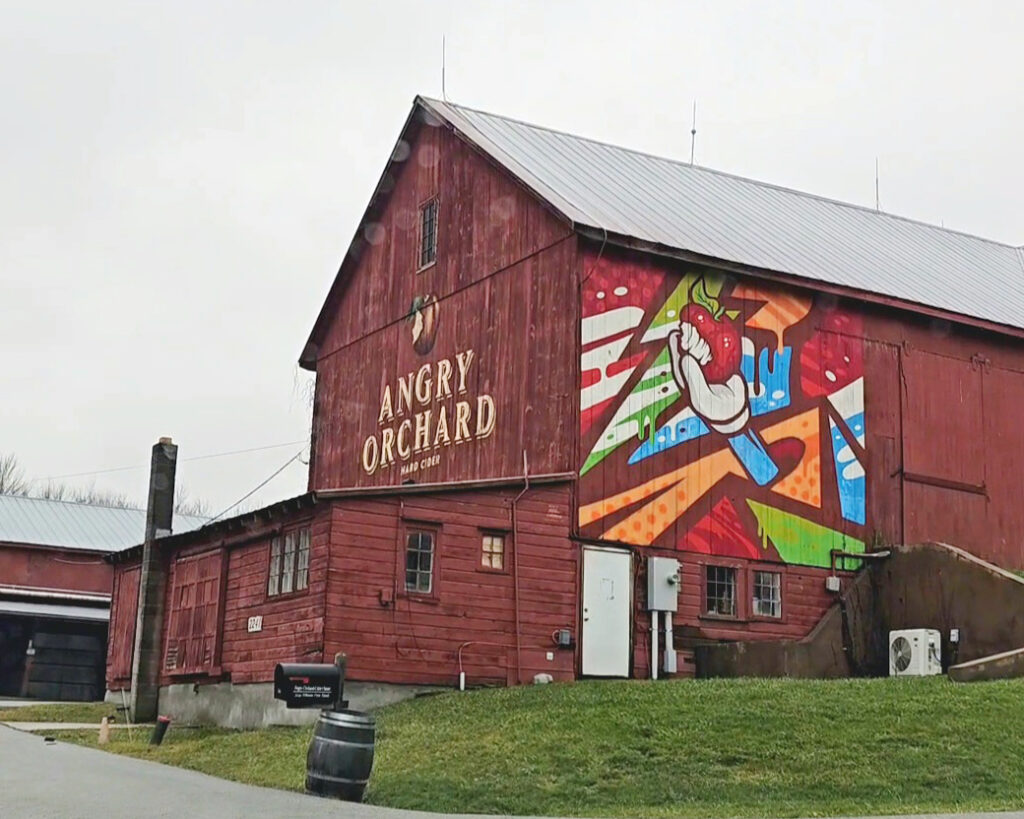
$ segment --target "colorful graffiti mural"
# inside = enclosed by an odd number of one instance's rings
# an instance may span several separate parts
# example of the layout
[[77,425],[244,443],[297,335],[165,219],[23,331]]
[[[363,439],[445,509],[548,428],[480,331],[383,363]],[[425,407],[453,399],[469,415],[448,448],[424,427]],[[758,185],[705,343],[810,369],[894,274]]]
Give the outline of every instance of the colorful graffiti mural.
[[833,308],[815,306],[809,297],[780,288],[737,283],[713,271],[689,270],[680,274],[607,260],[596,263],[583,288],[582,338],[580,527],[584,535],[620,542],[726,556],[828,566],[832,549],[863,551],[866,502],[863,341],[858,318]]

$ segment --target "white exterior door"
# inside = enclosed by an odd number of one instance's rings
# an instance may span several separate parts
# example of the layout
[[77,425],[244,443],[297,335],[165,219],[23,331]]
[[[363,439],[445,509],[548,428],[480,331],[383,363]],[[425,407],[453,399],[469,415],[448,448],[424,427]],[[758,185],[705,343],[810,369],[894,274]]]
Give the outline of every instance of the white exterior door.
[[624,551],[585,547],[583,551],[581,670],[585,676],[628,677],[630,665],[631,563],[631,553]]

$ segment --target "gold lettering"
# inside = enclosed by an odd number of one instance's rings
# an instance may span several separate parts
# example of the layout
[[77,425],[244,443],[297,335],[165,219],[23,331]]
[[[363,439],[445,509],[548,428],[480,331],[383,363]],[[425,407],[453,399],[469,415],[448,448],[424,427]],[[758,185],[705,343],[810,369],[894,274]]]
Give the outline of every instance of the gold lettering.
[[392,395],[389,383],[385,388],[378,419],[378,424],[382,425],[393,420],[394,416],[392,408]]
[[469,368],[475,356],[474,351],[471,349],[464,352],[457,353],[457,362],[459,373],[458,390],[458,394],[463,394],[467,391],[466,380]]
[[413,384],[413,374],[409,372],[408,376],[403,376],[399,378],[398,389],[399,387],[399,395],[397,412],[398,416],[403,414],[403,404],[411,414],[412,408]]
[[494,402],[490,395],[485,394],[477,397],[477,412],[476,437],[479,439],[488,437],[493,431],[495,427],[496,417]]
[[411,452],[406,436],[412,431],[412,423],[408,418],[399,425],[397,436],[397,449],[399,457],[403,460],[409,459]]
[[414,439],[413,452],[419,452],[425,449],[429,446],[429,427],[431,414],[431,410],[426,410],[425,412],[417,413],[415,417],[415,434]]
[[394,430],[390,428],[385,428],[382,433],[381,442],[381,450],[380,467],[383,468],[395,462],[393,449],[394,443]]
[[365,440],[362,453],[362,465],[365,471],[369,474],[373,474],[377,467],[379,454],[377,440],[375,436],[370,436]]
[[438,362],[436,399],[439,400],[444,397],[452,396],[450,381],[452,373],[452,365],[450,359],[444,359]]
[[430,364],[424,364],[417,373],[415,383],[415,396],[418,403],[422,405],[427,405],[430,401],[433,383],[430,374],[432,369]]
[[443,405],[439,408],[437,425],[434,436],[433,445],[435,448],[442,444],[447,446],[451,443],[447,419],[447,408]]
[[464,401],[456,402],[455,437],[455,442],[459,443],[470,438],[469,426],[469,422],[471,414],[470,404]]

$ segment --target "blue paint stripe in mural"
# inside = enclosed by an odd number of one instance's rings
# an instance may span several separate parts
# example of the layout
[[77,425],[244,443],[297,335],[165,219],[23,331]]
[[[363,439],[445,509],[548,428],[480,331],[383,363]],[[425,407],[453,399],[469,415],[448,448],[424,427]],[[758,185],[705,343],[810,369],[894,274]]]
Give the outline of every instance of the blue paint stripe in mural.
[[633,452],[629,460],[630,465],[690,440],[694,440],[708,433],[709,429],[698,416],[689,416],[676,424],[662,426],[654,436]]
[[[753,416],[762,415],[790,406],[790,377],[792,354],[792,347],[785,347],[781,354],[774,350],[762,349],[759,356],[759,373],[761,381],[757,394],[751,396],[750,406]],[[743,373],[748,382],[752,384],[754,377],[752,357],[744,356]],[[771,367],[769,370],[769,356],[771,356]]]
[[[831,434],[842,518],[863,525],[866,520],[866,479],[864,469],[837,424],[830,418]],[[846,420],[859,440],[863,441],[864,413],[860,412]]]
[[771,482],[779,474],[779,469],[767,451],[765,446],[760,437],[755,431],[748,429],[742,433],[729,437],[729,445],[753,481],[759,485],[763,486]]
[[[759,388],[750,400],[751,413],[756,416],[766,414],[790,406],[790,376],[792,356],[792,347],[785,347],[781,354],[774,350],[762,349],[759,356],[759,374],[762,380]],[[675,424],[662,425],[652,438],[636,449],[629,458],[630,465],[707,434],[709,430],[702,420],[694,415]],[[748,384],[752,384],[754,377],[754,356],[744,355],[741,364],[741,372]],[[769,370],[769,355],[772,365]]]

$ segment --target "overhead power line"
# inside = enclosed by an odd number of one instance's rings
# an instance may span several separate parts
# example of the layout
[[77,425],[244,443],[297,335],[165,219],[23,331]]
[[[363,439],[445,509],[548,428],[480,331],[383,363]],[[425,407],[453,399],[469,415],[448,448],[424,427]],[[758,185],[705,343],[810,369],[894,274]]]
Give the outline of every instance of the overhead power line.
[[[300,440],[244,449],[194,456],[181,459],[181,462],[188,462],[212,459],[280,448],[308,442],[304,440]],[[148,468],[149,464],[126,466],[38,478],[27,479],[27,483],[35,483],[104,474]]]
[[293,462],[298,459],[305,450],[304,446],[262,482],[236,502],[227,507],[217,515],[209,519],[204,525],[208,525],[213,523],[222,517],[229,511],[235,508],[265,486]]

